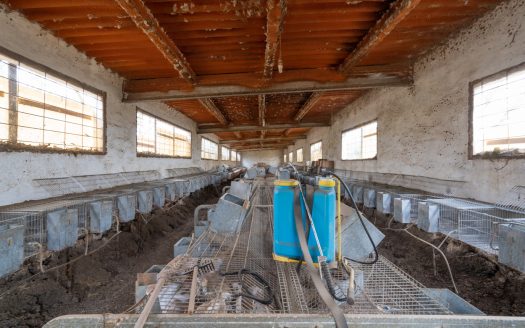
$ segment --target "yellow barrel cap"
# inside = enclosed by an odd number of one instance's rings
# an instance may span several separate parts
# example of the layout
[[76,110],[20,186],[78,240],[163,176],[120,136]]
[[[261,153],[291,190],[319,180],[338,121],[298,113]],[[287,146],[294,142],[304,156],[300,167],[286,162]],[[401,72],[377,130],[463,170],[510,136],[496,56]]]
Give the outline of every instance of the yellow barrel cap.
[[275,180],[274,183],[275,186],[288,186],[293,187],[291,186],[296,186],[300,183],[296,180],[290,179],[282,179],[280,180]]
[[335,187],[335,181],[332,179],[320,179],[319,182],[319,186],[326,187]]

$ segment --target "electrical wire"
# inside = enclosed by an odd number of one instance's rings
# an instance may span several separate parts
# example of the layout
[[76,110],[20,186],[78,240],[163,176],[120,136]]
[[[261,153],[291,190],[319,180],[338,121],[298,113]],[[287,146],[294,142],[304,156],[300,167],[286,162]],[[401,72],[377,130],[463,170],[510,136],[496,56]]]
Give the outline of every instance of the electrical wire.
[[359,219],[369,240],[373,247],[374,253],[374,259],[371,261],[362,261],[351,259],[345,256],[344,258],[353,262],[361,264],[374,264],[378,261],[379,257],[378,253],[377,248],[365,224],[360,212],[350,191],[347,185],[338,175],[331,171],[326,171],[325,174],[330,174],[337,178],[343,185],[351,200],[352,204],[356,210]]

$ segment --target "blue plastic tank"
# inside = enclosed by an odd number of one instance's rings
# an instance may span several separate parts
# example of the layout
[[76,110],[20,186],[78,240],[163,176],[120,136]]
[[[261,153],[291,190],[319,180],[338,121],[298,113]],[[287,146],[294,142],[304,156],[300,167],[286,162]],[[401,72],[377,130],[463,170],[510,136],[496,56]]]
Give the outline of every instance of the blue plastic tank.
[[298,181],[288,179],[286,180],[276,180],[274,183],[274,205],[273,209],[274,221],[274,229],[273,234],[274,238],[273,247],[273,256],[275,260],[286,262],[302,260],[302,254],[296,230],[294,218],[294,196],[295,188],[298,188]]
[[[336,202],[335,181],[332,179],[321,179],[319,182],[319,186],[315,191],[313,197],[313,202],[312,217],[319,240],[324,255],[327,259],[327,262],[331,262],[335,260],[336,229]],[[319,255],[318,247],[313,233],[309,234],[308,244],[312,258],[316,262]]]

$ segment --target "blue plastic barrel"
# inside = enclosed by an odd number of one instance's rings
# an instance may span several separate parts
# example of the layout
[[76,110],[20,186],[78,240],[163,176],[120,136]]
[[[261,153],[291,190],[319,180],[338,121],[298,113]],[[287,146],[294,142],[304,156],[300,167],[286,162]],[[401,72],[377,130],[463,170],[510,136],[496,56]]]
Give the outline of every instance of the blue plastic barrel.
[[296,230],[294,218],[294,192],[298,185],[298,181],[289,179],[287,180],[276,180],[274,183],[274,205],[273,209],[274,219],[274,229],[273,256],[275,260],[285,262],[300,260],[303,258]]
[[[336,202],[335,181],[331,179],[321,179],[319,182],[319,187],[314,191],[313,202],[312,217],[319,240],[323,254],[327,258],[327,262],[331,262],[335,260],[336,228]],[[320,254],[314,235],[311,232],[309,235],[308,244],[312,258],[317,263],[317,258]]]

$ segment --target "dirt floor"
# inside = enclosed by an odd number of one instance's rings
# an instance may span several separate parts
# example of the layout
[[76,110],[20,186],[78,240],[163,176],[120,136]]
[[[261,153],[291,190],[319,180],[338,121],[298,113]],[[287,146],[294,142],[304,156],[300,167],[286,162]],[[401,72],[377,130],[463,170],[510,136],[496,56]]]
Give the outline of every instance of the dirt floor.
[[[113,313],[123,312],[134,303],[134,284],[137,273],[144,272],[152,265],[166,263],[172,259],[173,245],[179,238],[191,234],[193,227],[193,209],[200,204],[217,202],[218,195],[215,189],[208,188],[180,201],[168,210],[159,210],[147,217],[148,225],[141,219],[122,227],[122,232],[108,243],[108,237],[96,241],[90,240],[90,252],[106,244],[94,254],[80,259],[72,264],[46,273],[39,273],[38,262],[30,263],[8,279],[0,279],[0,327],[39,327],[51,319],[64,314]],[[465,244],[451,240],[446,242],[442,248],[448,259],[459,291],[459,295],[487,314],[494,315],[525,315],[525,275],[498,264],[494,258],[482,254]],[[440,256],[436,255],[436,275],[434,271],[432,248],[402,231],[406,226],[393,222],[388,218],[377,216],[371,220],[387,235],[379,248],[380,253],[427,287],[453,289],[445,263]],[[83,254],[85,245],[81,243],[77,248],[55,254],[44,262],[44,266],[48,269],[77,258]],[[429,234],[412,227],[408,231],[436,246],[445,238],[440,234]]]
[[[496,258],[480,253],[470,246],[458,241],[448,239],[441,248],[448,259],[460,296],[488,315],[525,316],[525,275],[505,266],[498,264]],[[447,288],[454,291],[446,264],[442,257],[436,251],[436,274],[434,274],[433,255],[432,247],[423,243],[403,231],[408,226],[391,221],[389,230],[388,225],[391,219],[376,215],[375,223],[386,236],[379,248],[380,253],[424,285],[430,288]],[[441,234],[431,234],[420,230],[415,226],[410,228],[409,232],[437,246],[442,242],[445,236]]]
[[[30,263],[8,279],[0,279],[0,327],[40,327],[53,318],[64,314],[112,313],[121,313],[134,303],[134,285],[137,274],[145,271],[154,264],[164,264],[173,258],[173,244],[182,237],[190,235],[193,229],[193,210],[197,205],[217,203],[218,195],[214,188],[209,187],[180,201],[168,210],[158,210],[145,218],[149,223],[139,219],[130,224],[121,226],[122,232],[108,243],[108,237],[96,241],[90,240],[89,248],[91,252],[101,246],[106,245],[94,254],[82,258],[70,265],[39,275],[38,263]],[[44,266],[48,269],[83,255],[85,246],[82,242],[78,247],[53,255],[44,262]]]

